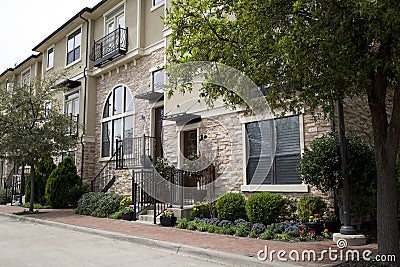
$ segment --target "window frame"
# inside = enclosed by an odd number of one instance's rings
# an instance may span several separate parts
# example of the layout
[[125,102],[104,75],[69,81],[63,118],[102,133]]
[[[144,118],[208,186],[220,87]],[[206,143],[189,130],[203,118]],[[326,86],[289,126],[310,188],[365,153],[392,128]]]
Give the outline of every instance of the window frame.
[[[54,67],[54,63],[55,55],[54,46],[50,47],[47,51],[46,56],[46,70],[52,69]],[[52,55],[52,59],[50,62],[50,55]],[[51,61],[51,66],[50,64]]]
[[[31,75],[32,75],[31,71],[31,67],[28,68],[22,72],[21,73],[21,85],[24,86],[29,86],[31,81]],[[27,75],[28,73],[28,82],[25,81],[25,77],[23,76]]]
[[[66,36],[66,67],[70,66],[80,61],[81,60],[82,48],[82,29],[83,28],[79,27]],[[73,39],[74,41],[73,49],[70,52],[69,50],[69,46],[68,44],[71,39]],[[75,39],[79,34],[80,36],[80,41],[79,46],[76,46],[75,41]],[[73,53],[73,60],[71,61],[69,61],[69,57],[67,56],[71,53]],[[77,49],[79,49],[79,56],[76,58],[75,59]]]
[[[165,71],[163,67],[159,68],[155,68],[151,70],[151,91],[154,92],[164,92],[165,84],[166,80],[165,75]],[[161,71],[163,74],[163,85],[159,87],[156,91],[155,89],[156,85],[157,85],[154,80],[155,76],[156,73],[160,73]]]
[[152,8],[154,8],[162,5],[163,3],[164,5],[165,0],[152,0]]
[[[132,117],[132,139],[134,136],[134,130],[135,120],[134,111],[135,113],[134,104],[134,100],[133,95],[131,91],[127,85],[120,84],[115,86],[108,95],[103,105],[101,123],[100,153],[101,159],[108,159],[112,157],[114,153],[114,146],[115,142],[114,138],[115,132],[115,122],[120,121],[120,126],[121,140],[125,140],[125,130],[126,118]],[[121,102],[123,105],[122,112],[114,115],[115,109],[115,91],[122,86],[123,92],[123,98]],[[104,148],[104,136],[112,137],[109,141],[107,154],[105,153]],[[110,134],[104,135],[105,125],[107,125],[107,130]],[[131,154],[126,149],[125,148],[124,154]],[[107,116],[105,116],[106,112],[106,104],[108,107]],[[128,102],[128,94],[132,102]],[[113,101],[111,104],[109,100]]]
[[[250,116],[252,117],[241,118],[242,128],[243,152],[243,183],[241,187],[241,191],[246,192],[264,192],[262,191],[271,192],[277,192],[300,193],[305,193],[309,191],[308,185],[303,183],[295,184],[247,184],[247,168],[249,156],[249,146],[246,128],[247,123],[255,122],[259,122],[255,116]],[[300,149],[300,155],[302,155],[304,151],[304,135],[303,114],[290,114],[286,114],[285,118],[286,117],[297,115],[299,120]],[[262,120],[268,120],[279,119],[271,114],[269,114]]]

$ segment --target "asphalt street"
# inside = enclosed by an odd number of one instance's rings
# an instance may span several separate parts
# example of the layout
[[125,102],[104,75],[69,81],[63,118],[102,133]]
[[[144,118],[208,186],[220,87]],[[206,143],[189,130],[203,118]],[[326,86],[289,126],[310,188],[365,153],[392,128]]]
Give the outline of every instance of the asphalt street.
[[23,222],[10,218],[0,216],[0,267],[13,267],[38,266],[42,267],[85,266],[138,266],[142,267],[151,266],[221,266],[220,264],[204,261],[186,256],[181,255],[177,255],[173,252],[160,249],[155,249],[127,242],[85,233],[75,232],[71,230],[29,222]]

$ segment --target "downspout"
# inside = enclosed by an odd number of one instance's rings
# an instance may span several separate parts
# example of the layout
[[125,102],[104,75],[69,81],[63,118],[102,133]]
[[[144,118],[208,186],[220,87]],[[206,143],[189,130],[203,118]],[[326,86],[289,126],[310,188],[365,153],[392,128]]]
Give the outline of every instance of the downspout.
[[86,121],[86,108],[87,88],[87,84],[88,78],[86,74],[86,73],[88,66],[89,45],[89,21],[80,14],[80,18],[84,20],[86,23],[86,51],[85,66],[83,71],[85,84],[84,87],[83,111],[83,123],[84,125],[80,139],[81,147],[82,147],[81,158],[81,171],[80,175],[82,181],[83,178],[83,173],[85,145],[84,146],[83,138],[85,133]]

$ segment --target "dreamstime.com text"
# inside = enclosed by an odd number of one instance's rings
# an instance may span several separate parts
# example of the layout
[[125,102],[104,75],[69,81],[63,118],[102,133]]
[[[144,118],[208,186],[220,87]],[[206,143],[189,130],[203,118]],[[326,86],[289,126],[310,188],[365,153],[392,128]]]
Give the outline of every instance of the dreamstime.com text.
[[285,262],[290,260],[291,261],[311,261],[315,262],[324,261],[359,261],[363,260],[365,261],[388,262],[396,262],[396,255],[373,255],[372,251],[367,249],[362,251],[354,249],[345,249],[348,244],[341,239],[337,243],[337,248],[330,247],[321,251],[317,251],[310,249],[300,251],[296,250],[289,250],[291,251],[269,249],[267,245],[263,249],[258,251],[257,256],[259,260],[264,261],[268,260],[271,261],[277,260]]

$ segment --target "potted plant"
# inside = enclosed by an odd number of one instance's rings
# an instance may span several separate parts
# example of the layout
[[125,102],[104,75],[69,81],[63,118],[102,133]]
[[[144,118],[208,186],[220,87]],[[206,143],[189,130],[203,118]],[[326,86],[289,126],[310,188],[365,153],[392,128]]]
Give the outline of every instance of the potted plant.
[[122,214],[122,219],[125,220],[131,221],[135,219],[134,216],[134,207],[135,209],[134,205],[129,205],[129,206],[124,208]]
[[166,210],[163,210],[160,216],[160,224],[163,226],[174,226],[177,220],[177,218],[175,216],[173,211],[169,209],[164,209]]
[[323,224],[320,220],[320,218],[319,214],[314,214],[309,216],[309,222],[306,222],[305,225],[309,230],[310,231],[314,231],[315,233],[315,234],[319,235],[323,232],[324,228],[323,229]]

